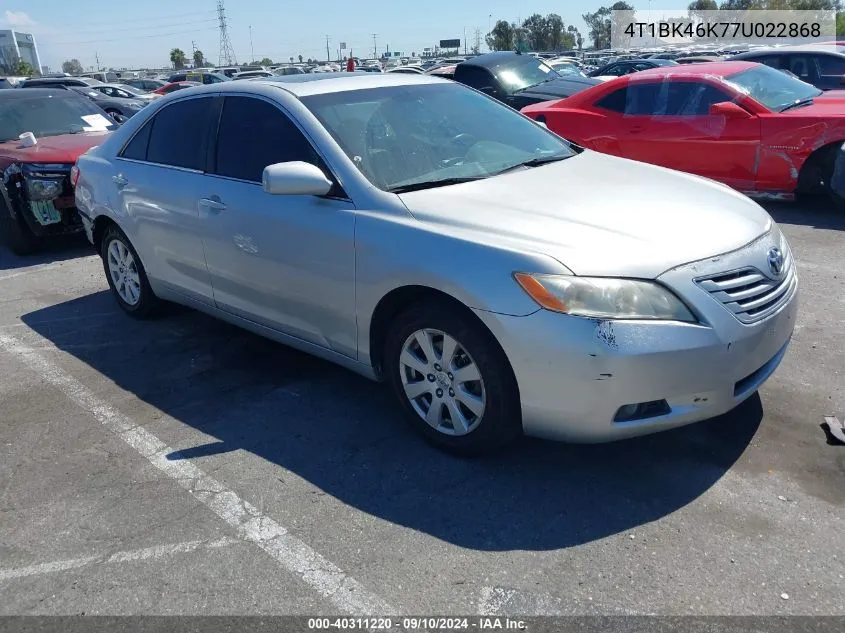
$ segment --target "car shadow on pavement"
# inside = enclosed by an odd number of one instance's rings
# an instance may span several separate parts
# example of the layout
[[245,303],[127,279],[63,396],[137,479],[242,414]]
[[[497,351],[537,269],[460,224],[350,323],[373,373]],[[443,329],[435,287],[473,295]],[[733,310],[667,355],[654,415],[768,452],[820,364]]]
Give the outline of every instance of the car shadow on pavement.
[[829,200],[820,198],[799,202],[763,202],[762,205],[778,224],[801,225],[821,229],[845,231],[845,210],[836,208]]
[[44,244],[42,249],[32,255],[24,256],[15,255],[6,248],[0,244],[0,271],[17,269],[73,259],[84,256],[94,254],[94,250],[84,235],[53,237]]
[[[385,388],[326,362],[273,343],[193,311],[174,307],[155,320],[139,322],[117,312],[112,297],[104,291],[26,314],[22,319],[30,328],[149,405],[215,439],[198,445],[174,445],[169,460],[191,460],[214,471],[243,459],[231,452],[243,449],[294,473],[325,493],[361,511],[466,548],[492,551],[557,549],[593,541],[657,520],[687,505],[715,484],[744,452],[762,420],[762,404],[756,395],[730,414],[681,429],[606,445],[569,445],[527,439],[494,456],[470,460],[448,456],[427,445],[405,425]],[[133,406],[135,420],[145,425],[157,417],[155,410]],[[285,492],[282,472],[260,484],[261,495],[274,486]],[[237,481],[231,483],[246,500],[252,497]],[[69,320],[64,317],[88,313],[91,321]]]

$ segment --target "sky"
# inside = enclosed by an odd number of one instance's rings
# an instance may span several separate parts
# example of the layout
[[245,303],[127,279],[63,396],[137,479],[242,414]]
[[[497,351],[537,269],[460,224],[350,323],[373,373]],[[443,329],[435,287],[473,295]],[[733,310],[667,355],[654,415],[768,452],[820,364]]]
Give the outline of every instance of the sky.
[[[581,16],[613,0],[532,0],[526,3],[512,0],[435,0],[364,3],[333,0],[282,2],[270,0],[225,0],[228,29],[238,63],[249,62],[254,49],[255,57],[283,61],[298,55],[326,60],[326,35],[333,60],[342,41],[355,56],[372,56],[374,32],[379,54],[388,46],[407,55],[435,45],[440,39],[464,38],[464,28],[471,48],[478,28],[483,52],[488,25],[499,19],[515,21],[534,13],[559,13],[567,24],[578,26],[586,40],[588,33]],[[179,47],[190,57],[193,44],[214,64],[218,62],[219,38],[215,0],[145,0],[130,2],[105,2],[101,0],[7,0],[0,12],[0,29],[10,28],[34,34],[42,63],[55,72],[64,60],[77,57],[88,71],[99,56],[100,68],[167,67],[171,48]],[[669,0],[654,5],[666,9],[682,9],[689,3]],[[649,0],[629,1],[636,9],[648,9]]]

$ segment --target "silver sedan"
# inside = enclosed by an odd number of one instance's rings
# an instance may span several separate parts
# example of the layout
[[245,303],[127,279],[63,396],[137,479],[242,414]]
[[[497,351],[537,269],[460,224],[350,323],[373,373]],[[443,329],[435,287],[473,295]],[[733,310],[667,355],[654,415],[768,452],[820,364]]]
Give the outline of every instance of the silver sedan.
[[671,428],[725,413],[752,394],[771,375],[785,354],[796,319],[797,274],[789,246],[775,223],[759,205],[719,184],[694,176],[579,149],[508,107],[462,85],[430,77],[398,74],[306,75],[219,84],[182,90],[153,103],[79,160],[73,175],[77,202],[89,238],[102,255],[106,277],[118,304],[132,316],[148,316],[161,300],[179,302],[387,383],[414,427],[437,445],[463,454],[494,449],[522,434],[577,441],[607,441]]

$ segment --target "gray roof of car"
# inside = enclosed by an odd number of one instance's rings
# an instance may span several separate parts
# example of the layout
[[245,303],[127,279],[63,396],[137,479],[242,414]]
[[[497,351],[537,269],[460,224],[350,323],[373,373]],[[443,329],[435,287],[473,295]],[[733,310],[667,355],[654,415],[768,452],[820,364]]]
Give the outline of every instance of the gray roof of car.
[[327,73],[277,76],[214,84],[205,87],[210,91],[241,91],[249,84],[261,84],[279,87],[299,97],[320,94],[396,86],[433,84],[448,82],[448,80],[424,75],[401,73],[354,73],[339,72]]

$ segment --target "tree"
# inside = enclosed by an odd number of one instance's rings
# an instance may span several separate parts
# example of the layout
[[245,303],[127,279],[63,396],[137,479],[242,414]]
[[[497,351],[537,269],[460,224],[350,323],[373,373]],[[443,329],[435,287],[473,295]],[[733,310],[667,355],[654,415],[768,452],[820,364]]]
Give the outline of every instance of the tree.
[[590,36],[596,49],[604,49],[609,48],[611,35],[611,19],[612,11],[634,11],[633,7],[625,2],[619,1],[608,7],[602,7],[593,13],[583,14],[582,18],[588,26],[590,31]]
[[[193,63],[195,68],[197,68],[205,66],[204,53],[200,50],[195,50],[193,53]],[[171,60],[172,62],[172,57]]]
[[541,51],[547,49],[547,26],[546,19],[539,14],[533,14],[523,21],[522,28],[525,32],[528,45],[533,51]]
[[841,35],[845,35],[845,13],[838,13],[836,16],[836,32],[837,36]]
[[299,54],[298,57],[299,63],[302,63],[303,61],[303,55]]
[[270,58],[266,57],[263,57],[258,63],[258,65],[265,66],[269,66],[273,64],[273,62]]
[[79,75],[83,73],[84,69],[82,65],[78,59],[74,58],[73,59],[67,60],[62,63],[62,72],[67,73],[73,75]]
[[574,44],[579,50],[582,49],[583,43],[583,38],[579,30],[573,25],[569,25],[567,28],[567,34],[573,38]]
[[556,51],[566,48],[572,48],[572,46],[567,46],[565,40],[566,30],[563,20],[560,15],[552,13],[547,15],[545,19],[546,25],[547,42],[546,43],[549,50]]
[[506,21],[499,19],[496,23],[491,32],[486,35],[486,42],[489,48],[494,51],[513,50],[514,46],[514,26]]
[[713,11],[718,10],[718,3],[714,0],[695,0],[688,5],[688,12],[691,18],[703,11]]
[[182,50],[178,48],[173,48],[170,53],[170,60],[176,70],[183,69],[185,65],[187,59],[185,54]]

